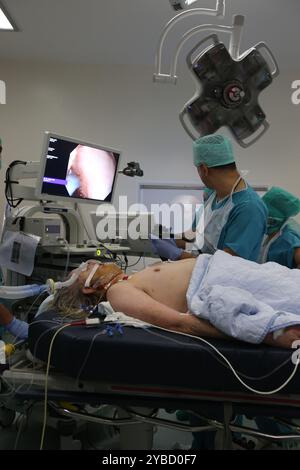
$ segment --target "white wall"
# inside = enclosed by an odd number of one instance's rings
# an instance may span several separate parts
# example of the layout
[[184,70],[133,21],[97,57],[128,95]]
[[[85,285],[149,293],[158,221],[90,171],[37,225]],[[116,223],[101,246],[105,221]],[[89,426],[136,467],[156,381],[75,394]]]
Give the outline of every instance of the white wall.
[[[40,158],[44,129],[122,150],[123,154],[121,165],[133,160],[139,161],[145,172],[144,181],[197,183],[197,175],[192,163],[192,142],[182,129],[177,116],[182,106],[194,94],[194,85],[189,76],[179,75],[179,85],[159,85],[152,82],[153,69],[149,67],[117,66],[89,66],[1,61],[0,79],[5,81],[7,86],[7,105],[0,105],[0,132],[4,145],[4,157],[0,179],[4,180],[4,171],[10,161],[16,159],[35,160]],[[300,140],[300,107],[291,103],[291,83],[300,78],[300,71],[282,74],[271,87],[264,92],[261,103],[268,115],[271,125],[267,135],[247,151],[236,145],[237,158],[241,169],[249,170],[248,180],[256,184],[281,185],[300,196],[299,178],[300,162],[299,156]],[[130,202],[135,202],[139,180],[120,176],[117,194],[128,194]],[[2,215],[4,200],[2,196],[0,206]],[[3,195],[3,182],[0,188]]]

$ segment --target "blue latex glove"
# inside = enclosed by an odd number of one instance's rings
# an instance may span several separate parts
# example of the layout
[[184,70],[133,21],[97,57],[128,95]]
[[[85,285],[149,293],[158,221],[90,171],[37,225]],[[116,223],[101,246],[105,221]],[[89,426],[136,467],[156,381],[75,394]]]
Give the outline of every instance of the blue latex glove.
[[6,327],[7,331],[8,331],[14,336],[20,340],[25,340],[28,338],[29,324],[25,322],[14,317],[12,321]]
[[153,237],[151,241],[155,251],[161,258],[165,258],[170,260],[175,261],[179,260],[183,251],[182,249],[178,248],[174,239],[153,239]]

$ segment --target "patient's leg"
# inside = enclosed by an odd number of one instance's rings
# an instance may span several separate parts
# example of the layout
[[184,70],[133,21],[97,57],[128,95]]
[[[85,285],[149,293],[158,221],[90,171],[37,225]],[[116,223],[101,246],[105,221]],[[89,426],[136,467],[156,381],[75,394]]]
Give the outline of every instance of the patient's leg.
[[292,348],[294,342],[296,341],[300,341],[300,326],[295,325],[284,329],[284,333],[277,338],[275,339],[274,340],[273,333],[267,335],[265,338],[264,342],[269,345],[277,347],[288,348]]

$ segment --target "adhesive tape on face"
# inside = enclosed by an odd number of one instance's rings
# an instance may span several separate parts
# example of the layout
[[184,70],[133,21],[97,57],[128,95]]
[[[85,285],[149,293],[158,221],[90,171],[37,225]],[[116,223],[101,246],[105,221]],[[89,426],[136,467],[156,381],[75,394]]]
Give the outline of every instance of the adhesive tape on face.
[[85,282],[84,288],[85,286],[86,288],[90,287],[90,282],[91,284],[92,279],[94,276],[99,267],[99,265],[97,262],[92,269],[90,273]]

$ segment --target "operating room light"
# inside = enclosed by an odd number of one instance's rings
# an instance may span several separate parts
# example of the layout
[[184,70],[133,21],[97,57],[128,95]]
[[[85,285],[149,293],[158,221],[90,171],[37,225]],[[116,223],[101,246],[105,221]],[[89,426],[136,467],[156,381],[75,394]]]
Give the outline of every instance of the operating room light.
[[170,0],[170,3],[173,9],[176,10],[183,10],[190,7],[193,3],[197,2],[199,0]]
[[0,6],[0,30],[14,31],[14,27]]

